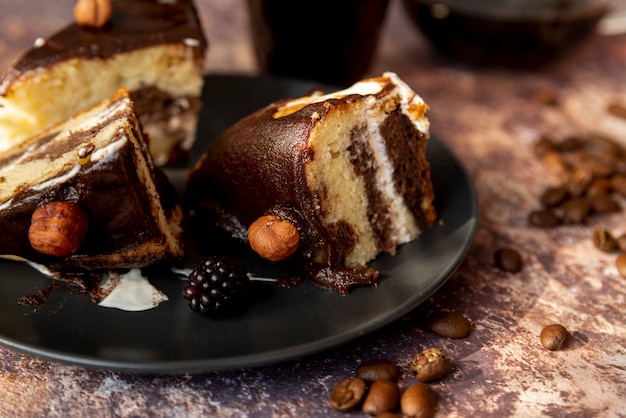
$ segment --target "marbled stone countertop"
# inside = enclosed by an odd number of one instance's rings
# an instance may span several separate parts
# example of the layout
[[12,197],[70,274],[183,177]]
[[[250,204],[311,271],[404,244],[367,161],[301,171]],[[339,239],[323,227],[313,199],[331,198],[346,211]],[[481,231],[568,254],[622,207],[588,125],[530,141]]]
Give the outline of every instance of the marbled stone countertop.
[[[557,138],[598,132],[626,145],[626,120],[606,111],[610,103],[626,105],[626,34],[594,35],[572,53],[543,70],[527,72],[472,67],[444,59],[433,52],[409,22],[397,0],[391,2],[377,58],[370,74],[391,70],[401,75],[430,105],[431,130],[455,152],[476,184],[481,216],[475,243],[461,266],[441,289],[412,313],[384,329],[319,354],[259,368],[192,375],[138,375],[90,369],[43,360],[0,347],[0,417],[69,417],[90,416],[151,417],[200,416],[251,417],[320,417],[345,416],[329,408],[327,399],[333,386],[365,360],[382,357],[396,361],[405,371],[414,354],[431,345],[441,346],[456,363],[451,375],[431,385],[439,397],[438,417],[570,416],[581,417],[626,417],[626,280],[615,268],[615,254],[600,253],[592,244],[590,231],[600,226],[617,234],[626,232],[626,212],[590,218],[588,225],[541,229],[528,227],[528,213],[538,206],[538,196],[547,185],[555,185],[560,179],[534,154],[533,145],[545,133]],[[197,0],[211,45],[206,72],[252,73],[256,72],[247,30],[246,12],[241,0]],[[0,68],[4,68],[37,37],[49,34],[71,19],[72,0],[0,0]],[[464,314],[474,324],[471,334],[463,340],[448,340],[425,330],[422,318],[441,309]],[[562,323],[572,335],[564,350],[549,352],[540,345],[538,336],[543,326],[553,322]],[[492,266],[493,253],[500,247],[516,247],[524,258],[524,269],[518,274],[503,273]],[[558,97],[558,104],[546,106],[536,99],[547,92]],[[404,373],[402,388],[415,381],[409,373]]]

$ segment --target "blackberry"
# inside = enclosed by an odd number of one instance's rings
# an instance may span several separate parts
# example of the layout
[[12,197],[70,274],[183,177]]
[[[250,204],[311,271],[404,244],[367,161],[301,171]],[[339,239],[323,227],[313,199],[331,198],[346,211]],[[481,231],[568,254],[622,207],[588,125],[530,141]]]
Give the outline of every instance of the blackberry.
[[187,285],[183,291],[184,298],[188,300],[191,310],[213,317],[228,316],[241,311],[245,306],[245,301],[250,281],[245,268],[235,260],[225,257],[208,257],[195,266],[189,276]]

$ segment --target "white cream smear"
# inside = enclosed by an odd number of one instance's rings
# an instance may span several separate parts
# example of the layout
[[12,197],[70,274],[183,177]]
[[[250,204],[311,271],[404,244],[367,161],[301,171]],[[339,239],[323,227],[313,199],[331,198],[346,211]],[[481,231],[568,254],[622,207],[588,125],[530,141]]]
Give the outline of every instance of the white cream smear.
[[167,296],[154,287],[141,273],[140,269],[135,268],[124,274],[109,273],[99,288],[108,295],[97,304],[104,307],[115,308],[127,311],[142,311],[155,308],[161,303],[169,300]]

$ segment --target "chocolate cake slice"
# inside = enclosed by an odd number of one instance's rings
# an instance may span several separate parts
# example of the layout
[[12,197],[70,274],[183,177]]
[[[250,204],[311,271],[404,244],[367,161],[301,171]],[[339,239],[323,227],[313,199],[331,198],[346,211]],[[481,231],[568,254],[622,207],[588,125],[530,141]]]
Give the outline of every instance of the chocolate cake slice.
[[[353,284],[377,284],[377,273],[366,265],[381,253],[395,254],[399,245],[414,240],[422,230],[433,225],[437,217],[432,204],[434,197],[429,165],[425,152],[429,134],[429,122],[426,116],[427,104],[394,73],[386,73],[380,77],[363,80],[347,89],[324,95],[313,95],[291,100],[278,101],[246,117],[227,130],[211,145],[190,174],[186,197],[192,215],[206,217],[238,238],[249,240],[253,249],[269,260],[280,260],[294,252],[305,260],[308,275],[318,283],[346,294]],[[266,253],[257,250],[257,232],[270,232],[258,240],[270,250]]]
[[182,211],[179,205],[177,193],[159,168],[154,166],[127,91],[122,89],[109,99],[15,146],[0,156],[0,224],[4,227],[0,238],[0,256],[29,262],[44,267],[49,271],[72,272],[87,270],[139,267],[173,259],[182,255]]
[[46,39],[38,39],[32,49],[26,51],[0,79],[0,151],[8,149],[44,129],[96,104],[112,95],[120,88],[129,89],[142,124],[150,137],[150,151],[158,165],[178,159],[188,153],[195,139],[197,119],[201,104],[202,76],[207,43],[192,0],[161,1],[157,0],[120,0],[112,2],[113,13],[109,22],[100,29],[73,23]]

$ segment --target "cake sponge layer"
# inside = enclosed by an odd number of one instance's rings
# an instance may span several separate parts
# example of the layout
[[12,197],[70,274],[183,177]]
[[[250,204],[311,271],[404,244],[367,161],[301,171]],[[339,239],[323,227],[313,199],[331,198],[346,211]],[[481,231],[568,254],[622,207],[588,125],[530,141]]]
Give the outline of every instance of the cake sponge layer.
[[202,76],[207,43],[192,0],[179,0],[174,2],[155,0],[125,0],[112,2],[113,14],[109,22],[101,28],[86,27],[72,23],[46,39],[41,38],[8,69],[0,80],[0,151],[6,150],[44,129],[96,104],[109,97],[122,87],[130,90],[132,99],[137,103],[136,111],[144,127],[151,137],[150,150],[158,165],[187,154],[195,139],[197,118],[200,107],[203,80]]
[[[194,141],[198,107],[189,105],[189,100],[196,100],[200,97],[203,83],[201,69],[190,56],[192,52],[184,45],[172,45],[151,47],[116,55],[107,59],[96,58],[92,59],[73,58],[56,64],[43,70],[34,70],[26,73],[13,83],[6,95],[0,97],[0,151],[8,149],[42,130],[100,102],[104,98],[109,97],[121,88],[128,88],[133,96],[141,96],[144,86],[152,86],[171,98],[169,106],[175,109],[168,112],[161,109],[148,110],[139,117],[153,130],[151,151],[159,163],[166,162],[171,151],[177,145],[188,150]],[[152,127],[171,114],[178,117],[192,111],[185,124],[169,122],[170,127],[163,131]],[[184,135],[168,140],[171,133],[177,129],[185,131]],[[160,112],[162,117],[154,117]]]

